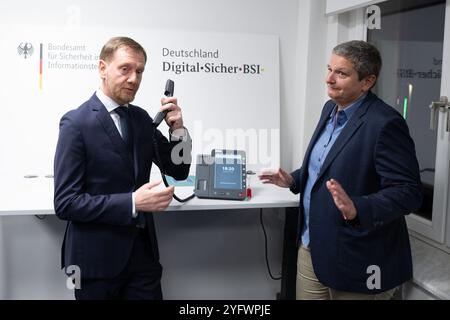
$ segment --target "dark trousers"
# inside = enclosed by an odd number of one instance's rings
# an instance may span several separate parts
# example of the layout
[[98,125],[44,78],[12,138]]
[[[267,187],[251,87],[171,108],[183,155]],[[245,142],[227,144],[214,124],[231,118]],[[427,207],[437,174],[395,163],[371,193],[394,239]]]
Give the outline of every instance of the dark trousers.
[[161,280],[162,268],[159,262],[155,260],[148,235],[146,230],[142,229],[138,234],[135,240],[131,256],[125,268],[116,278],[110,279],[85,279],[81,278],[81,289],[75,289],[75,298],[78,300],[116,300],[120,299],[139,300],[162,300]]

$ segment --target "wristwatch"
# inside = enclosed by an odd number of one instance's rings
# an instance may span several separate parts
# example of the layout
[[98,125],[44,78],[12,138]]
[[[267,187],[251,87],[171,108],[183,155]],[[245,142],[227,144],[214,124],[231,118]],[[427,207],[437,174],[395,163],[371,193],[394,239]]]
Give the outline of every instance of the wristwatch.
[[[188,140],[188,130],[184,126],[181,128],[177,129],[173,131],[170,128],[169,131],[170,141],[175,142]],[[180,134],[181,132],[181,136]]]

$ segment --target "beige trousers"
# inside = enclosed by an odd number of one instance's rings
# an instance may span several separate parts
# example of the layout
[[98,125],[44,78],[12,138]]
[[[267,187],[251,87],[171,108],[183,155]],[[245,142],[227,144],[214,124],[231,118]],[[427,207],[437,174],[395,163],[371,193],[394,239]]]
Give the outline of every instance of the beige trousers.
[[297,300],[391,300],[398,287],[378,294],[367,294],[341,291],[335,290],[325,286],[318,280],[314,272],[311,259],[311,255],[309,249],[301,246],[298,252],[297,265],[297,272],[296,295]]

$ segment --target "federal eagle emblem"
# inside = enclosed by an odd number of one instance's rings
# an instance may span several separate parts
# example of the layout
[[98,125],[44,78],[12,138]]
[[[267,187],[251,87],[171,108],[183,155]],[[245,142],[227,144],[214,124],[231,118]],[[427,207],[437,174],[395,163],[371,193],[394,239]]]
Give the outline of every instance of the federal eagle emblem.
[[17,48],[19,55],[23,55],[26,60],[27,58],[27,57],[32,55],[34,51],[34,48],[32,44],[27,42],[21,42]]

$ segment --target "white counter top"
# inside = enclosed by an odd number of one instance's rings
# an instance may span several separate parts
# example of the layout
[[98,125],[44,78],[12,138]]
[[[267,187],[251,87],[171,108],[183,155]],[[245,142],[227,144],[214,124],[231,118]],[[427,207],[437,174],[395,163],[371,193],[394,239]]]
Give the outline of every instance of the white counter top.
[[[0,215],[35,215],[54,214],[53,203],[53,179],[42,176],[34,178],[28,178],[20,177],[4,179],[1,183],[0,188],[1,199],[0,204]],[[293,194],[287,189],[280,188],[272,185],[263,185],[256,176],[251,176],[251,184],[253,197],[249,200],[240,201],[234,200],[199,199],[195,198],[185,203],[180,203],[175,200],[172,201],[167,211],[200,210],[231,209],[262,208],[298,207],[299,202],[299,196]],[[193,193],[193,187],[176,187],[175,192],[178,197],[184,198]],[[151,175],[151,180],[157,179],[161,179],[158,173]]]

